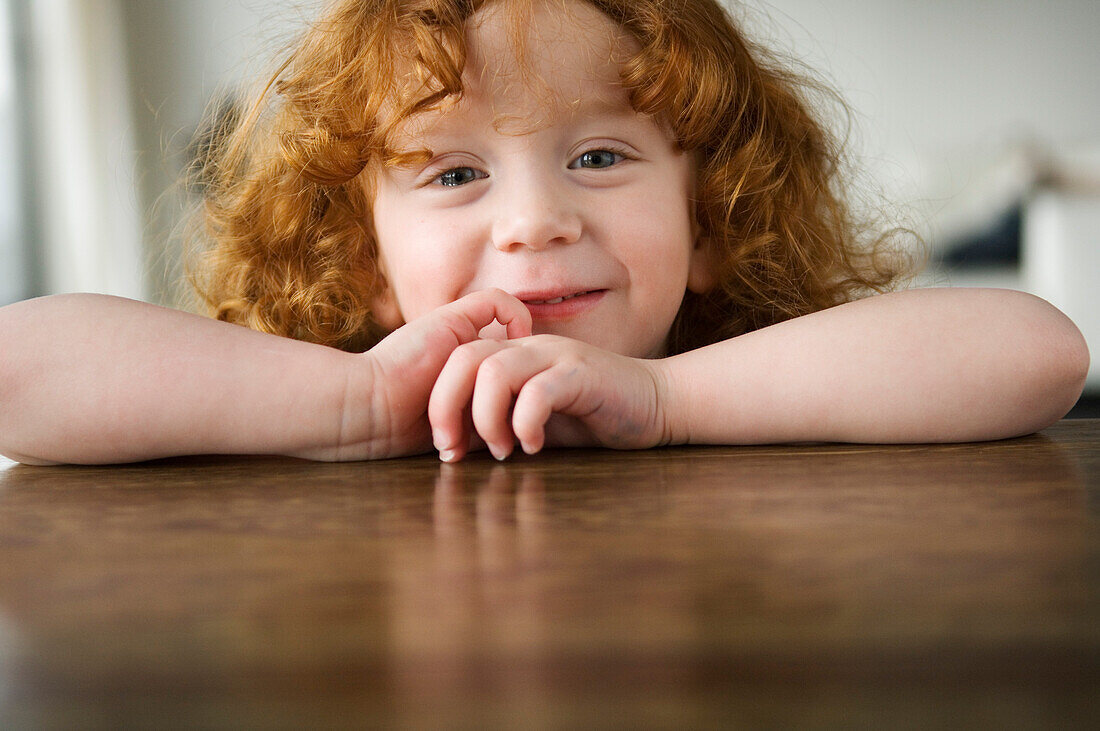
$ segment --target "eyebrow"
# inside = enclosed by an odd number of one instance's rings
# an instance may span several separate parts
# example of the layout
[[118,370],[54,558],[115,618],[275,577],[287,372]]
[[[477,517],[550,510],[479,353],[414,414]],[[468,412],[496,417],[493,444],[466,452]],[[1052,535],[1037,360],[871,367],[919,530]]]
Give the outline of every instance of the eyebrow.
[[[453,121],[456,116],[468,115],[470,111],[459,106],[425,121],[423,116],[410,118],[411,123],[421,122],[413,135],[404,129],[394,140],[397,144],[388,144],[384,156],[384,164],[388,166],[407,167],[424,164],[436,153],[426,142],[435,142],[438,147],[447,147],[452,139],[467,136],[472,129],[481,130],[481,125],[468,122]],[[638,112],[624,99],[609,100],[606,96],[600,95],[575,100],[571,103],[557,105],[559,115],[538,125],[529,125],[530,132],[580,119],[609,118],[618,121],[630,121],[647,116]],[[527,118],[521,115],[507,115],[497,114],[492,121],[492,128],[498,132],[502,122],[515,121],[525,122]]]
[[638,114],[626,97],[612,101],[603,96],[596,96],[579,99],[567,105],[577,114],[586,114],[590,116],[598,116],[602,115],[613,116],[630,116]]

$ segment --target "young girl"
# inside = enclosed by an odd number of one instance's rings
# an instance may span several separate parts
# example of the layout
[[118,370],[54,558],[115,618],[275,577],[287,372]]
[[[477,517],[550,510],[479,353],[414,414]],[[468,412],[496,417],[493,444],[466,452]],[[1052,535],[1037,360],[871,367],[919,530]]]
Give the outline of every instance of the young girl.
[[799,84],[744,39],[715,0],[344,0],[314,25],[245,120],[207,165],[202,234],[211,242],[193,279],[214,320],[107,296],[69,295],[24,302],[0,310],[0,453],[30,464],[119,462],[190,453],[276,453],[325,460],[372,459],[436,451],[449,462],[484,444],[498,459],[551,446],[595,445],[632,450],[667,444],[825,441],[914,442],[997,439],[1032,433],[1062,417],[1081,393],[1089,355],[1079,331],[1060,312],[1036,297],[1004,290],[916,290],[884,294],[903,272],[881,242],[864,243],[836,179],[840,153],[799,95]]

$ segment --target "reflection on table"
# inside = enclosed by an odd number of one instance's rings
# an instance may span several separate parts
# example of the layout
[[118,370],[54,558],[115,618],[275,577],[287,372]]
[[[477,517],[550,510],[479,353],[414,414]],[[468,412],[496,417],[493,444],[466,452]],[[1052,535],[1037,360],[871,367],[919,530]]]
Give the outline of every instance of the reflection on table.
[[478,726],[697,725],[980,724],[1087,726],[1100,710],[1100,596],[1097,509],[1100,493],[1100,421],[1063,422],[1040,435],[988,444],[892,446],[820,445],[738,448],[679,448],[643,452],[559,451],[499,464],[481,455],[454,466],[426,458],[334,465],[270,458],[191,458],[111,468],[10,468],[0,471],[0,717],[4,725],[429,725]]

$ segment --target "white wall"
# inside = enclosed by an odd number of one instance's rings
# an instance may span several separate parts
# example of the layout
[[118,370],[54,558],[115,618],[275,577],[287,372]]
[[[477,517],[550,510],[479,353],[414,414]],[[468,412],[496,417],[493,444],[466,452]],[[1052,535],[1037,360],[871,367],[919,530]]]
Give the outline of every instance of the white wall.
[[174,304],[181,276],[176,242],[171,239],[171,228],[179,222],[179,191],[174,188],[185,160],[184,152],[212,97],[268,73],[272,56],[318,9],[318,1],[268,0],[120,0],[131,71],[131,92],[139,162],[138,194],[144,202],[146,242],[151,299]]
[[[1080,326],[1094,354],[1100,351],[1100,271],[1096,254],[1100,238],[1100,108],[1100,1],[1064,0],[1042,3],[1025,0],[875,0],[772,0],[773,32],[798,54],[827,71],[862,116],[861,145],[869,170],[881,181],[890,197],[910,208],[913,226],[937,249],[953,236],[975,231],[1014,203],[1023,203],[1022,263],[1018,269],[949,272],[929,271],[927,283],[1011,287],[1033,292],[1060,307]],[[1055,189],[1035,181],[1049,170],[1079,183]],[[1093,357],[1087,389],[1100,394],[1100,358]]]
[[[791,51],[836,84],[856,111],[857,142],[869,169],[891,197],[912,208],[919,228],[933,238],[973,213],[975,192],[980,206],[983,188],[1027,140],[1069,151],[1100,142],[1100,83],[1093,76],[1100,67],[1100,3],[1093,0],[970,0],[961,3],[944,0],[757,0],[734,9],[760,37]],[[156,168],[163,149],[177,150],[195,125],[206,102],[219,85],[247,78],[280,42],[317,10],[318,2],[239,0],[122,0],[133,78],[136,122],[145,171]],[[146,199],[167,179],[162,174],[155,179],[146,173]]]
[[264,70],[263,64],[293,32],[314,15],[319,4],[315,1],[272,0],[122,0],[124,19],[132,64],[133,89],[144,125],[152,118],[161,132],[171,138],[178,130],[172,125],[193,126],[208,100],[222,85],[234,83]]
[[19,121],[16,70],[16,49],[10,2],[0,0],[0,158],[10,162],[0,168],[0,306],[24,297],[29,289],[22,273],[30,270],[26,249],[21,240],[23,224],[23,193],[19,178],[22,166],[19,145]]
[[898,200],[915,205],[919,213],[934,217],[927,232],[935,236],[938,224],[950,229],[965,222],[954,220],[968,215],[971,197],[983,198],[983,188],[996,186],[1023,146],[1031,142],[1073,155],[1076,150],[1100,144],[1100,82],[1094,77],[1100,67],[1100,3],[1095,0],[968,0],[959,3],[942,0],[775,0],[761,7],[773,16],[773,34],[813,65],[826,70],[861,116],[862,146],[870,167]]
[[29,61],[34,80],[29,90],[33,130],[33,187],[42,253],[44,285],[49,292],[92,291],[137,298],[146,297],[140,210],[135,194],[134,142],[127,77],[127,53],[120,34],[121,20],[117,0],[38,0],[27,7]]

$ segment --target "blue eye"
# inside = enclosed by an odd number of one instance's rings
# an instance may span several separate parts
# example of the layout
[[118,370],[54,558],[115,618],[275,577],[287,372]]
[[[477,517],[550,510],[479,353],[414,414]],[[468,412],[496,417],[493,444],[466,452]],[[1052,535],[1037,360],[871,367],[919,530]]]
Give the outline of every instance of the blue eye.
[[458,187],[487,176],[486,175],[470,167],[459,167],[445,171],[435,179],[442,185],[448,187]]
[[574,169],[602,169],[610,167],[620,162],[624,159],[624,155],[610,150],[591,150],[584,153],[568,166]]

